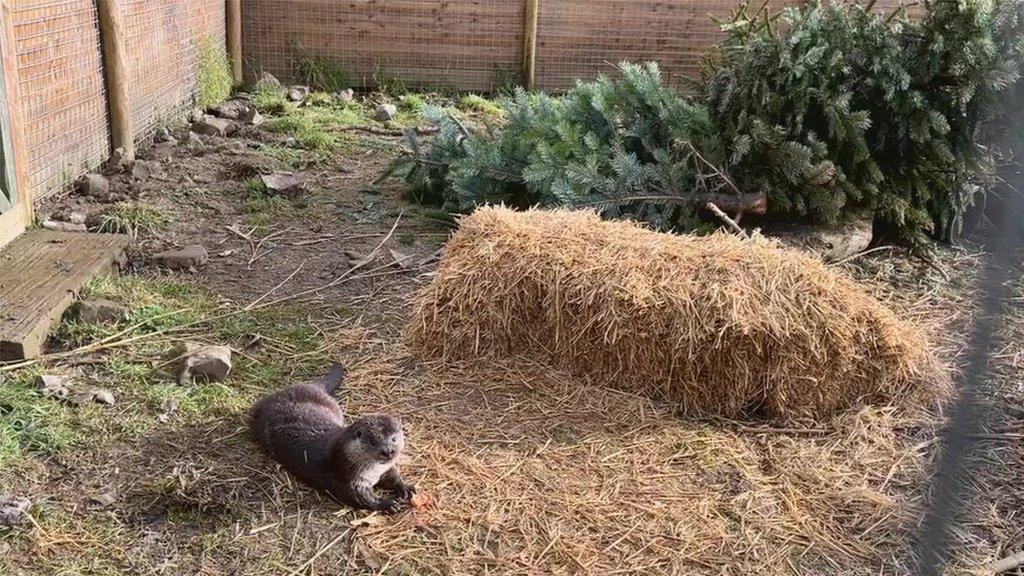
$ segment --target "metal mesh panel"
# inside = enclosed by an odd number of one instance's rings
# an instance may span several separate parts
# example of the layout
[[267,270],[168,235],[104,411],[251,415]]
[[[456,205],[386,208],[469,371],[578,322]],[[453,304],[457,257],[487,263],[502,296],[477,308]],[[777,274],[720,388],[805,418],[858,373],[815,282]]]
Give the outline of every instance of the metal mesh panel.
[[521,1],[497,0],[454,1],[420,0],[359,0],[344,2],[329,0],[246,0],[242,5],[243,31],[243,53],[249,77],[262,69],[282,78],[295,78],[299,56],[305,55],[340,66],[351,74],[354,83],[372,86],[375,68],[385,75],[411,83],[453,87],[466,90],[490,90],[494,84],[517,79],[521,58],[523,31],[523,6]]
[[151,136],[157,127],[179,117],[193,104],[197,90],[197,78],[201,46],[205,40],[224,50],[225,34],[224,0],[128,0],[122,3],[122,16],[124,28],[129,80],[128,93],[136,142]]
[[25,131],[29,187],[36,198],[55,192],[104,159],[108,152],[108,125],[96,10],[94,0],[23,0],[13,3],[13,21]]

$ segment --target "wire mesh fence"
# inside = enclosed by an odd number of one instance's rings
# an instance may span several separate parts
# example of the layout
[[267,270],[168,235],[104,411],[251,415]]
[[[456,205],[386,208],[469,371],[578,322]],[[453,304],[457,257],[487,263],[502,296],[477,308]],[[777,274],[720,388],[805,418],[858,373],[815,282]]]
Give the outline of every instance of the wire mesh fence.
[[105,158],[108,153],[108,128],[96,7],[94,0],[24,0],[13,4],[12,12],[25,131],[29,187],[37,194],[58,189]]
[[223,50],[225,39],[224,1],[220,0],[175,0],[156,2],[149,0],[125,0],[121,5],[125,31],[125,48],[128,56],[129,98],[136,142],[150,137],[158,126],[170,123],[172,119],[179,117],[193,104],[197,90],[197,78],[202,51],[219,47]]
[[328,66],[348,72],[351,81],[364,86],[390,81],[399,81],[413,85],[447,86],[464,90],[490,91],[496,84],[518,80],[523,34],[523,7],[521,2],[501,0],[454,1],[410,0],[337,2],[318,0],[297,0],[289,3],[272,0],[247,0],[242,4],[243,52],[250,76],[263,69],[283,78],[301,77],[302,66]]

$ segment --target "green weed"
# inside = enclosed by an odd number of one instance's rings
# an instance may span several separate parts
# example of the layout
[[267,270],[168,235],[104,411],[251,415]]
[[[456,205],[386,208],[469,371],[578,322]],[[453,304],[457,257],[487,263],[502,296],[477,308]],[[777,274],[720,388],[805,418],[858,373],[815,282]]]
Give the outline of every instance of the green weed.
[[312,89],[321,91],[334,92],[348,88],[351,84],[348,73],[340,66],[324,59],[309,55],[302,55],[297,59],[296,66],[299,78]]
[[458,109],[464,111],[471,111],[483,113],[489,116],[500,117],[504,115],[503,109],[497,104],[491,100],[475,94],[469,94],[460,99],[458,105]]
[[230,63],[224,47],[207,36],[198,42],[199,52],[197,78],[197,105],[201,108],[208,108],[227,98],[230,94],[233,82]]
[[170,220],[165,214],[158,209],[148,204],[132,202],[122,202],[114,205],[102,214],[99,230],[106,233],[120,233],[129,235],[133,240],[142,235],[147,235],[166,228]]

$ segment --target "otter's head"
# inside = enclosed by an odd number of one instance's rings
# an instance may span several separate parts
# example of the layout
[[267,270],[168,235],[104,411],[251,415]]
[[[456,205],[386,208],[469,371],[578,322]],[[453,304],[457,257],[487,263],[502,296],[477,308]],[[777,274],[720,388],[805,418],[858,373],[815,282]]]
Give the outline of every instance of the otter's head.
[[348,440],[346,447],[347,456],[353,461],[360,461],[365,464],[383,464],[394,463],[403,449],[405,444],[401,421],[400,417],[387,414],[367,415],[349,425],[346,436]]

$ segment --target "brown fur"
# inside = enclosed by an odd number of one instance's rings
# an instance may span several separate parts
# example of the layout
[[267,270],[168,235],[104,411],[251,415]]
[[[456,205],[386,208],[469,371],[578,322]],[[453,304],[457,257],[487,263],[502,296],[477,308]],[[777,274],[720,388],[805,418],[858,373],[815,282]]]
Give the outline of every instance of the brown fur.
[[[253,408],[251,416],[251,431],[255,440],[267,454],[304,483],[327,492],[335,498],[355,508],[392,512],[398,509],[400,501],[409,501],[416,488],[405,483],[395,463],[405,445],[400,417],[386,414],[368,415],[346,426],[343,410],[330,394],[338,389],[344,377],[344,369],[336,364],[329,375],[320,381],[292,385],[262,398]],[[372,492],[375,486],[391,491],[398,499],[380,498]]]

